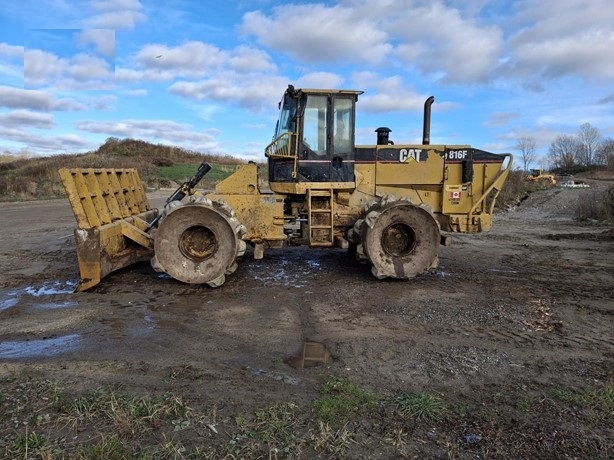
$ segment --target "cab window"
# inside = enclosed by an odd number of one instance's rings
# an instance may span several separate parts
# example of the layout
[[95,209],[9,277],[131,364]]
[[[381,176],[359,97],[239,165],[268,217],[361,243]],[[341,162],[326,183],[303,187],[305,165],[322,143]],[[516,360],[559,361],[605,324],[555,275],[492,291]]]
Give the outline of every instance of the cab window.
[[327,155],[328,148],[327,141],[327,96],[314,96],[310,95],[307,99],[304,112],[303,123],[303,142],[309,149],[319,156],[323,156]]
[[352,141],[353,137],[353,121],[351,117],[353,102],[347,98],[335,98],[334,101],[333,111],[334,155],[342,155],[340,156],[351,154],[353,149]]

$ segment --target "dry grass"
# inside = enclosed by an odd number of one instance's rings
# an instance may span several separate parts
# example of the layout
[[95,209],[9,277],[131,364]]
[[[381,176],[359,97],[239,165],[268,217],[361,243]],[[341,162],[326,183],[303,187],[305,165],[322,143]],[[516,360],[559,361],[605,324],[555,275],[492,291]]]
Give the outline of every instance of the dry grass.
[[500,193],[496,204],[498,208],[502,208],[504,209],[518,205],[522,197],[526,195],[528,191],[528,187],[532,185],[527,183],[524,179],[524,172],[517,170],[511,171]]
[[591,220],[608,222],[612,222],[614,219],[614,185],[605,190],[585,190],[578,200],[576,210],[576,217],[580,220]]
[[[375,451],[383,458],[583,458],[612,458],[614,444],[609,436],[614,419],[614,385],[596,380],[582,388],[545,388],[530,382],[514,380],[478,394],[448,394],[407,386],[399,395],[369,394],[369,410],[354,410],[364,406],[365,389],[345,377],[331,376],[329,380],[296,400],[268,404],[272,398],[263,398],[262,407],[233,410],[230,405],[220,415],[210,401],[192,393],[184,397],[143,388],[140,394],[130,394],[118,387],[98,387],[88,390],[72,380],[62,382],[25,373],[0,377],[0,458],[42,459],[214,459],[263,458],[290,459],[313,458],[366,458]],[[352,399],[354,409],[344,414],[343,423],[327,422],[317,415],[318,402],[332,395]],[[333,401],[335,407],[345,407],[346,402]]]

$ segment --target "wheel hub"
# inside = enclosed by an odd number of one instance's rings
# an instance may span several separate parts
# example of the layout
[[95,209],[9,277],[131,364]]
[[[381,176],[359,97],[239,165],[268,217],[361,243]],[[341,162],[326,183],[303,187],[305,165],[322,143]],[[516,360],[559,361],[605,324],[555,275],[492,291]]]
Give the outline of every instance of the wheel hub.
[[210,257],[215,254],[218,248],[217,240],[214,233],[207,227],[200,225],[193,225],[195,226],[188,227],[181,235],[178,243],[179,249],[184,256],[195,262],[200,262]]
[[404,223],[395,223],[390,225],[383,231],[381,239],[382,248],[390,255],[396,257],[401,257],[410,253],[416,247],[416,236],[414,230],[408,225]]

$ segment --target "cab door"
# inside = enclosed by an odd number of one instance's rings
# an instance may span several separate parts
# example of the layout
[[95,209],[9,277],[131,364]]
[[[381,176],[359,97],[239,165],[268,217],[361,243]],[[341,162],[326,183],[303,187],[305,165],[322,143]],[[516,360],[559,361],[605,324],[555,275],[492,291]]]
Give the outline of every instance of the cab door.
[[304,109],[301,119],[302,125],[302,137],[298,160],[298,176],[300,181],[323,182],[352,182],[354,178],[354,110],[355,98],[329,95],[317,95],[309,94],[305,102]]

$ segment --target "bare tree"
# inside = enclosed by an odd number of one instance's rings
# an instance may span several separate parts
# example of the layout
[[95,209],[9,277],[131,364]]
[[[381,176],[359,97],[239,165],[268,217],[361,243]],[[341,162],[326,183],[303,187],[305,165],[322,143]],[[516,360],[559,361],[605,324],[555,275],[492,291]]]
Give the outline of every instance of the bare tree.
[[595,157],[595,161],[596,163],[605,167],[610,170],[614,170],[614,139],[610,138],[605,138],[600,144],[597,150]]
[[521,152],[521,157],[523,165],[523,169],[525,172],[528,170],[528,166],[536,160],[536,143],[534,138],[526,136],[522,136],[516,143],[515,148]]
[[575,136],[563,135],[558,135],[549,147],[549,157],[550,161],[555,168],[559,168],[565,170],[572,170],[579,165],[579,160],[578,162],[580,146],[579,142]]
[[601,142],[601,137],[599,131],[589,123],[583,123],[578,130],[578,137],[580,162],[583,166],[590,167],[595,164],[595,156],[598,150],[599,145]]

